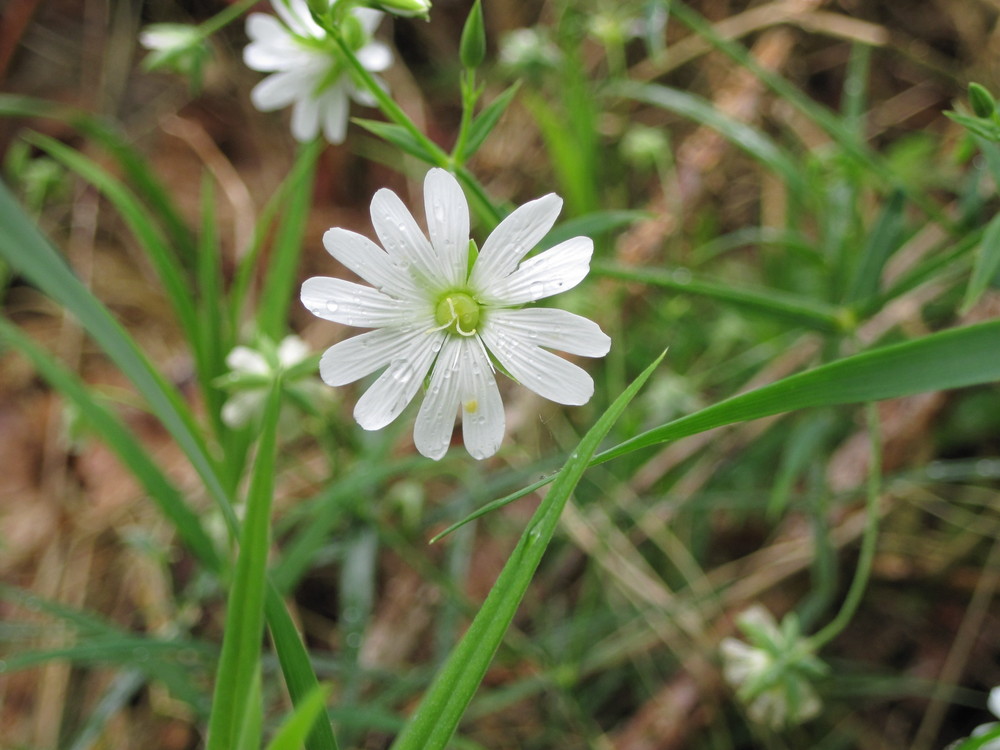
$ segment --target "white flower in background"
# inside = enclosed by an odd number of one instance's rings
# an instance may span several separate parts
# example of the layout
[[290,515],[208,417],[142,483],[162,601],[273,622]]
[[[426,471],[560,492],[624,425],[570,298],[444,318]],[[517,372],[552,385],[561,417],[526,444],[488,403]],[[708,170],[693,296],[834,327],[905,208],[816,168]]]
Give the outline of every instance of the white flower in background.
[[[979,738],[994,733],[999,734],[996,738],[976,747],[980,750],[1000,750],[1000,721],[980,725],[971,733],[971,739]],[[990,691],[987,703],[988,709],[1000,720],[1000,685]],[[948,746],[947,750],[960,750],[970,739],[956,742]]]
[[259,350],[245,346],[237,346],[226,356],[226,364],[230,371],[222,384],[235,391],[222,407],[221,418],[226,425],[235,429],[245,426],[254,418],[263,412],[269,389],[275,376],[290,369],[308,357],[308,347],[298,336],[290,335],[283,339],[276,349],[271,342],[263,342]]
[[609,350],[610,340],[593,321],[562,310],[520,306],[574,288],[587,274],[594,243],[587,237],[576,237],[521,262],[553,225],[563,204],[553,193],[519,207],[497,226],[477,254],[469,238],[470,216],[465,196],[454,177],[443,169],[431,169],[425,177],[424,198],[429,241],[395,192],[379,189],[371,202],[371,218],[384,250],[363,236],[340,228],[330,229],[323,240],[331,255],[373,287],[333,278],[315,277],[304,282],[301,295],[304,305],[317,316],[346,325],[376,329],[335,344],[321,357],[320,374],[329,385],[340,386],[386,368],[355,405],[354,416],[363,429],[378,430],[393,421],[412,400],[430,372],[428,390],[415,420],[414,441],[420,453],[436,460],[444,456],[450,443],[456,415],[461,410],[465,446],[476,459],[494,455],[503,439],[505,418],[490,355],[516,380],[546,398],[568,406],[586,403],[594,393],[593,381],[586,372],[542,347],[554,348],[576,355],[601,357]]
[[[273,73],[255,86],[251,93],[252,104],[260,111],[273,111],[292,105],[291,131],[299,142],[312,141],[321,131],[330,143],[341,143],[345,137],[351,99],[368,106],[375,106],[375,100],[368,91],[356,84],[337,44],[310,15],[306,0],[270,0],[278,17],[254,12],[247,17],[246,31],[251,41],[243,51],[244,62],[252,70]],[[352,8],[343,20],[342,36],[364,68],[373,73],[387,69],[392,62],[392,53],[386,45],[370,38],[383,14],[370,8]]]
[[720,643],[724,679],[736,690],[736,696],[745,704],[750,720],[777,730],[804,722],[818,714],[822,704],[811,683],[828,669],[813,653],[806,640],[802,637],[795,614],[787,615],[779,627],[769,612],[758,604],[743,612],[736,620],[750,643],[728,637]]

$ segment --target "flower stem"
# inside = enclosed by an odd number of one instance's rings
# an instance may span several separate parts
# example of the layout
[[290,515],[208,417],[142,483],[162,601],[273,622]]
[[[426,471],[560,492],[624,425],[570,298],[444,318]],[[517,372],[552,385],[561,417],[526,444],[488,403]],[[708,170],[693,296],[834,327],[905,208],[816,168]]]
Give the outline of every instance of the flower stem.
[[878,526],[878,500],[881,492],[882,454],[881,435],[876,404],[870,403],[866,406],[866,418],[870,440],[871,452],[867,484],[866,521],[859,558],[854,577],[840,611],[826,626],[807,640],[813,650],[817,651],[836,637],[848,624],[857,610],[869,579],[876,545]]
[[198,26],[199,35],[202,39],[206,39],[213,34],[240,17],[256,4],[259,0],[242,0],[227,7]]

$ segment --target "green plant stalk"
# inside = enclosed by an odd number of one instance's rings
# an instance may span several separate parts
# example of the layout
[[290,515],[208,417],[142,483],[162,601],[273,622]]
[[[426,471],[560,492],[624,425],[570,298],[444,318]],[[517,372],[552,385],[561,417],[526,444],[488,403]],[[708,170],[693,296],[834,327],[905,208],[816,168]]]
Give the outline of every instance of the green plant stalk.
[[881,433],[877,406],[870,402],[866,407],[866,415],[871,447],[866,488],[867,492],[865,525],[859,558],[855,573],[841,609],[833,619],[818,632],[806,639],[808,644],[814,651],[818,651],[843,631],[853,617],[860,603],[869,580],[877,542],[879,522],[878,509],[882,483],[882,448]]
[[460,84],[462,99],[462,113],[458,135],[450,158],[451,162],[456,168],[464,166],[466,145],[473,118],[475,106],[481,93],[475,85],[475,69],[467,69],[461,73]]
[[486,192],[474,177],[464,166],[453,164],[451,157],[421,131],[360,62],[342,38],[339,33],[331,33],[332,37],[354,73],[376,100],[381,110],[388,118],[411,134],[415,140],[434,160],[433,165],[452,170],[463,185],[473,196],[476,203],[485,213],[487,219],[495,226],[503,218],[499,211],[488,198]]
[[557,476],[553,485],[532,518],[486,599],[463,638],[452,651],[419,705],[391,746],[391,750],[442,750],[448,745],[467,707],[478,688],[509,626],[557,527],[562,511],[589,464],[591,456],[628,404],[665,356],[665,351],[618,397],[585,436]]
[[276,377],[268,396],[261,428],[256,460],[246,502],[246,515],[242,530],[234,578],[228,599],[221,657],[217,673],[214,695],[208,730],[207,750],[231,750],[236,746],[245,716],[254,709],[250,706],[254,673],[259,667],[261,636],[263,629],[266,583],[266,566],[269,552],[270,516],[273,494],[276,456],[277,426],[281,403],[281,377]]

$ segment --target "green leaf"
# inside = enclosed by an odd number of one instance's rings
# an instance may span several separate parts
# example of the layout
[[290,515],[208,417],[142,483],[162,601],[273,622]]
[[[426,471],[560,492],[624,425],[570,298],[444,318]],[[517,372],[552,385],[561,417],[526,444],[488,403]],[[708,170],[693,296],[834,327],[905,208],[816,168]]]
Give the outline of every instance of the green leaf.
[[326,701],[330,693],[330,688],[326,685],[316,685],[301,701],[296,707],[293,713],[285,719],[267,746],[265,750],[301,750],[312,727],[323,714]]
[[352,121],[361,126],[373,134],[394,145],[404,152],[430,165],[438,165],[440,160],[437,156],[426,149],[425,145],[418,140],[409,130],[397,124],[359,118],[352,118]]
[[513,84],[499,95],[475,117],[470,126],[468,136],[461,154],[457,154],[457,159],[463,163],[470,157],[475,154],[495,127],[501,117],[513,100],[520,86],[520,81]]
[[581,235],[591,237],[627,227],[641,220],[650,218],[650,214],[644,211],[632,210],[606,210],[593,212],[562,222],[546,235],[544,239],[538,245],[539,250],[548,249],[564,241]]
[[962,305],[962,314],[968,312],[975,304],[1000,271],[1000,215],[996,215],[988,224],[978,248],[974,263],[973,269]]
[[532,518],[486,599],[461,641],[452,651],[417,708],[392,745],[392,750],[441,750],[447,746],[505,634],[528,587],[536,569],[557,527],[561,513],[600,443],[629,403],[663,358],[662,353],[612,404],[585,436],[557,476],[553,485]]
[[736,307],[755,311],[791,321],[807,328],[830,332],[841,331],[851,325],[848,312],[791,294],[769,289],[754,289],[737,287],[730,284],[697,278],[689,270],[681,268],[673,270],[625,268],[595,263],[592,270],[596,275],[643,283],[687,294],[702,296],[731,304]]
[[240,544],[233,582],[228,597],[221,658],[218,670],[208,732],[207,750],[230,750],[238,745],[245,717],[261,708],[254,700],[254,677],[259,665],[266,593],[266,566],[269,553],[270,513],[273,497],[278,419],[281,403],[281,381],[276,377],[269,393],[261,428],[257,454],[246,502],[246,516],[240,538]]
[[905,197],[902,192],[897,190],[892,193],[870,232],[860,255],[860,261],[847,295],[846,302],[850,304],[859,302],[873,297],[879,292],[882,273],[886,262],[899,247],[902,241],[903,227],[903,214],[905,206]]
[[198,431],[192,415],[174,388],[167,383],[105,307],[80,281],[15,201],[4,183],[0,180],[0,225],[5,229],[0,234],[0,256],[41,291],[74,316],[146,400],[151,410],[177,442],[201,477],[207,491],[217,501],[231,528],[236,528],[235,519],[229,499],[220,482],[214,464]]
[[[590,465],[596,465],[637,450],[694,435],[714,428],[807,408],[864,403],[927,392],[1000,381],[1000,320],[986,323],[948,330],[896,345],[878,348],[833,362],[783,379],[767,386],[728,399],[645,432],[595,456]],[[487,504],[433,537],[433,543],[469,522],[531,493],[553,481],[554,477],[547,477],[504,497]]]
[[870,402],[927,392],[1000,381],[1000,320],[985,323],[948,330],[896,345],[879,348],[833,362],[783,379],[767,386],[730,398],[694,413],[643,433],[597,456],[594,462],[603,462],[638,449],[674,440],[721,426],[765,417],[806,408]]

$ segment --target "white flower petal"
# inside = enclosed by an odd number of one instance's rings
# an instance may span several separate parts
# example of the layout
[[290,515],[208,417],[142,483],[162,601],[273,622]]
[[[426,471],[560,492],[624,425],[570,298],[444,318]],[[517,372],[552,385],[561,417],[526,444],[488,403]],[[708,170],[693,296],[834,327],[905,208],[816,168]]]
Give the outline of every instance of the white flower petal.
[[420,295],[409,276],[401,266],[396,264],[381,247],[362,235],[340,228],[332,228],[323,235],[324,246],[333,257],[368,283],[393,297],[419,300]]
[[266,389],[253,389],[238,392],[229,397],[223,405],[220,415],[223,423],[231,428],[236,429],[247,425],[254,416],[263,411],[268,393]]
[[567,405],[582,405],[590,399],[594,390],[593,381],[587,373],[577,366],[535,345],[528,339],[496,325],[488,317],[480,329],[480,333],[487,347],[505,369],[524,386],[550,400]]
[[509,275],[521,260],[550,230],[562,208],[562,199],[553,193],[518,207],[497,226],[484,243],[470,278],[472,285],[479,289],[490,289],[493,284]]
[[502,442],[505,428],[505,417],[503,405],[492,371],[492,367],[479,339],[475,337],[461,338],[461,356],[459,367],[462,385],[461,394],[463,437],[466,449],[473,458],[482,459],[495,455]]
[[529,340],[535,345],[557,349],[572,354],[593,357],[602,357],[609,351],[611,340],[596,323],[584,317],[557,308],[527,308],[523,309],[502,309],[490,310],[487,314],[492,324],[503,329],[510,335]]
[[381,42],[373,41],[363,47],[356,52],[356,57],[365,69],[371,72],[376,73],[384,71],[391,66],[393,59],[393,55],[389,47]]
[[[344,340],[327,349],[320,361],[320,374],[325,383],[332,386],[342,386],[366,376],[384,367],[394,360],[403,358],[414,344],[424,342],[431,348],[437,344],[429,337],[426,326],[411,326],[376,329]],[[444,336],[443,332],[435,332],[438,337]]]
[[325,37],[325,32],[311,17],[306,0],[271,0],[272,5],[277,13],[292,32],[303,37],[321,38]]
[[411,302],[398,300],[369,287],[339,279],[327,277],[312,277],[302,284],[301,299],[305,307],[319,317],[349,326],[373,328],[411,324],[421,313]]
[[367,430],[377,430],[391,423],[409,403],[420,387],[437,353],[433,342],[442,340],[444,333],[435,338],[430,336],[424,339],[414,339],[404,353],[398,358],[393,360],[382,374],[357,402],[354,411],[354,416],[360,426]]
[[385,14],[381,11],[369,8],[356,8],[351,11],[360,22],[363,29],[369,36],[373,33],[381,21]]
[[258,13],[253,13],[247,17],[246,29],[247,35],[253,41],[244,48],[243,57],[245,63],[250,69],[266,72],[292,69],[306,63],[311,56],[309,52],[296,42],[286,29],[274,16]]
[[278,361],[283,368],[287,368],[291,367],[305,359],[309,353],[308,345],[302,339],[295,335],[288,335],[279,344],[277,352]]
[[989,694],[987,705],[990,711],[1000,719],[1000,686],[992,688]]
[[425,281],[436,283],[442,280],[441,265],[430,243],[421,231],[415,220],[397,195],[390,190],[383,188],[376,192],[372,200],[370,210],[373,225],[382,244],[392,259],[398,263],[411,265],[417,273],[424,277]]
[[482,302],[506,305],[515,305],[537,300],[571,289],[586,277],[593,250],[593,241],[586,237],[575,237],[523,262],[518,269],[505,278],[496,282],[480,294]]
[[258,375],[266,375],[270,373],[270,369],[264,357],[257,351],[245,346],[237,346],[226,356],[226,365],[233,372]]
[[422,455],[437,460],[444,456],[450,444],[456,416],[461,398],[462,385],[459,370],[462,359],[462,339],[452,336],[447,336],[439,356],[435,364],[427,391],[416,418],[413,436],[415,446]]
[[324,135],[327,141],[333,144],[342,143],[345,138],[349,116],[349,102],[346,87],[340,83],[336,83],[323,93],[319,102],[320,114]]
[[424,183],[424,198],[427,224],[431,242],[440,260],[446,282],[452,285],[463,284],[467,278],[470,222],[468,203],[456,179],[444,169],[436,168],[428,171]]
[[320,112],[320,103],[309,95],[296,100],[292,110],[291,131],[294,138],[301,143],[313,140],[319,134]]
[[283,108],[294,102],[308,91],[308,83],[311,77],[309,73],[300,69],[296,69],[272,74],[261,81],[251,90],[251,101],[256,109],[263,112],[268,112]]

